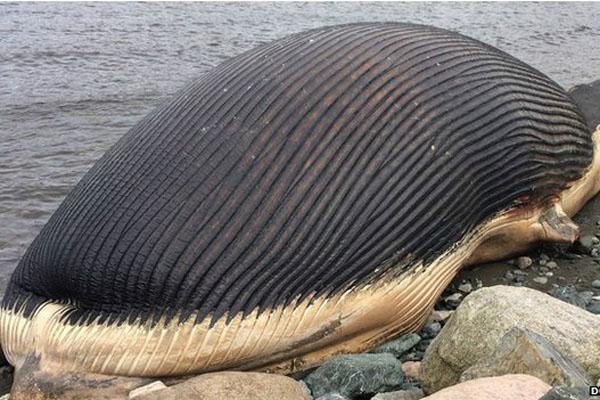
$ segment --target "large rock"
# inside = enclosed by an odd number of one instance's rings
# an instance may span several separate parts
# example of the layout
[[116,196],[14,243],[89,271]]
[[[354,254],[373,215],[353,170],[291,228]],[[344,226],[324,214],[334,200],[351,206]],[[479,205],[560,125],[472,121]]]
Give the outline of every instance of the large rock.
[[559,351],[579,364],[590,377],[596,380],[600,377],[600,317],[572,305],[563,302],[536,290],[522,287],[496,286],[481,289],[468,296],[429,347],[422,362],[421,375],[423,386],[428,394],[458,383],[462,373],[468,368],[491,358],[506,333],[516,327],[529,330],[542,336]]
[[401,363],[392,354],[386,353],[379,354],[360,354],[339,356],[326,362],[304,379],[310,389],[313,397],[317,398],[328,393],[337,393],[350,398],[354,398],[371,395],[380,392],[390,391],[401,388],[404,381],[404,377],[401,367]]
[[600,80],[598,80],[588,84],[577,85],[569,90],[569,93],[585,116],[591,128],[594,129],[600,122]]
[[569,387],[586,386],[591,385],[592,381],[579,366],[556,350],[553,345],[537,334],[520,328],[512,328],[503,338],[491,358],[469,368],[461,375],[460,381],[464,381],[484,377],[523,373],[537,377],[552,386],[564,385]]
[[279,400],[283,399],[296,400],[309,400],[310,396],[298,382],[286,376],[271,374],[248,372],[239,372],[229,371],[225,372],[208,373],[191,378],[182,383],[164,389],[152,391],[136,396],[135,400],[220,400],[224,399],[231,400]]
[[551,387],[537,378],[527,375],[514,374],[495,377],[481,378],[461,383],[457,385],[449,387],[422,399],[425,400],[497,400],[501,399],[520,400],[537,400],[547,392],[549,391]]

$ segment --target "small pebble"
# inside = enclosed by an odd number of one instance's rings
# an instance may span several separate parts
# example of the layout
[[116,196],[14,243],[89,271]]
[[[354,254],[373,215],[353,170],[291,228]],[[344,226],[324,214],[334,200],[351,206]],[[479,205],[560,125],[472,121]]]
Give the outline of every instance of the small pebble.
[[552,277],[554,275],[553,272],[546,272],[544,275],[548,277]]
[[467,282],[468,283],[464,283],[458,286],[458,290],[463,293],[467,294],[471,292],[473,289],[472,285],[471,284]]
[[591,284],[593,288],[600,289],[600,279],[599,279],[592,281],[592,284]]
[[536,277],[532,279],[535,282],[543,285],[547,284],[548,280],[548,278],[546,277]]
[[446,310],[434,310],[430,316],[430,320],[433,322],[438,321],[438,322],[442,322],[448,319],[452,313],[452,311]]
[[409,361],[402,363],[401,367],[406,377],[417,379],[419,378],[420,374],[421,366],[421,362],[415,361]]
[[451,307],[457,307],[460,303],[462,300],[463,295],[462,294],[457,292],[445,298],[444,300],[447,305]]
[[533,261],[530,257],[522,256],[517,259],[517,266],[521,269],[526,269],[530,267],[533,263]]
[[556,262],[552,261],[548,261],[546,264],[546,268],[547,267],[551,269],[554,269],[558,267],[558,264]]
[[577,242],[577,244],[581,250],[587,253],[589,253],[592,248],[594,244],[594,239],[598,239],[593,236],[589,235],[585,235],[585,236],[580,237]]
[[[422,358],[425,352],[429,346],[432,340],[433,339],[425,339],[420,342],[419,342],[416,347],[416,354],[420,356],[419,359],[423,359]],[[425,332],[423,332],[423,335],[425,335]]]
[[424,331],[425,335],[428,337],[435,337],[440,332],[442,328],[440,323],[438,322],[433,322],[425,326]]
[[527,276],[528,274],[529,273],[521,270],[513,270],[512,272],[514,275]]
[[586,307],[587,311],[588,311],[594,314],[600,315],[600,301],[593,301]]
[[507,280],[511,281],[515,278],[514,274],[510,271],[507,271],[504,276]]

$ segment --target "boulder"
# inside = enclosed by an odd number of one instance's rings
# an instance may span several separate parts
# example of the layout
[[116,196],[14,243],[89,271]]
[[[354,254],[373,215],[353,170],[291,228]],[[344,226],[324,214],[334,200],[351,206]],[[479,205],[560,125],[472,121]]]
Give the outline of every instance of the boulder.
[[338,393],[351,399],[372,394],[400,389],[405,380],[400,361],[391,354],[386,353],[378,354],[361,354],[340,356],[329,360],[305,378],[305,382],[310,389],[314,398],[330,393]]
[[416,389],[403,390],[384,393],[380,393],[374,396],[371,400],[419,400],[424,397],[424,393],[421,389],[415,388]]
[[421,338],[418,334],[412,333],[405,335],[401,336],[391,341],[385,343],[369,351],[371,353],[389,353],[394,355],[395,357],[400,358],[402,355],[410,350],[420,342]]
[[474,365],[490,359],[504,336],[513,328],[527,329],[541,336],[565,356],[577,362],[589,376],[596,380],[600,377],[600,323],[600,317],[572,305],[565,303],[539,291],[523,287],[495,286],[478,290],[468,296],[432,343],[427,350],[421,366],[421,380],[426,393],[434,392],[457,383],[465,370]]
[[520,400],[537,400],[547,392],[551,387],[537,378],[527,375],[516,374],[497,377],[480,378],[461,383],[457,385],[446,388],[432,395],[426,397],[422,400],[497,400],[501,399]]
[[297,400],[309,400],[310,396],[300,384],[291,378],[281,375],[250,372],[241,372],[227,371],[223,372],[208,373],[191,378],[183,382],[165,389],[150,391],[137,396],[135,400],[219,400],[223,399],[232,400],[278,400],[282,399]]
[[600,79],[591,83],[576,85],[568,91],[570,95],[583,113],[587,120],[589,125],[592,130],[600,123]]
[[513,328],[503,337],[499,345],[490,358],[467,369],[460,377],[460,381],[464,381],[484,377],[523,373],[537,377],[552,386],[565,385],[570,387],[591,385],[592,381],[579,366],[556,350],[553,345],[536,333],[520,328]]

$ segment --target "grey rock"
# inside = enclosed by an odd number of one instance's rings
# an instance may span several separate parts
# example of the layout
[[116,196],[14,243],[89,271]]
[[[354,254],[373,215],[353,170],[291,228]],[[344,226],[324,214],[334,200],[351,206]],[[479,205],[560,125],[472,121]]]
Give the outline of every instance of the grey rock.
[[589,84],[585,84],[577,85],[569,90],[569,93],[580,109],[588,122],[589,127],[593,130],[600,122],[600,109],[597,104],[600,104],[600,79]]
[[587,400],[592,398],[589,395],[589,391],[587,387],[571,387],[557,386],[559,387],[554,387],[538,400]]
[[593,300],[594,296],[594,292],[592,291],[582,291],[578,293],[579,297],[586,303],[584,304],[588,304]]
[[418,334],[413,333],[405,335],[383,344],[369,351],[369,353],[388,353],[393,354],[396,358],[400,358],[403,355],[409,351],[414,347],[421,341],[421,337]]
[[533,264],[533,260],[529,257],[523,256],[517,258],[517,266],[521,269],[525,269],[529,268]]
[[545,264],[546,266],[547,267],[551,269],[554,269],[558,267],[558,264],[554,261],[549,261]]
[[515,276],[511,271],[507,271],[504,276],[508,281],[510,281],[514,280]]
[[594,314],[600,314],[600,301],[595,301],[595,300],[591,302],[590,303],[586,308],[587,310],[588,311]]
[[467,294],[471,292],[473,290],[473,286],[470,283],[466,282],[468,283],[464,283],[458,286],[458,290],[463,293]]
[[480,289],[470,294],[456,311],[427,349],[421,367],[421,382],[426,392],[433,392],[457,383],[465,370],[490,358],[507,332],[516,327],[533,331],[542,336],[562,354],[580,365],[592,379],[600,379],[600,334],[600,317],[569,304],[560,301],[534,289],[505,286],[495,286]]
[[442,327],[440,323],[438,322],[432,322],[424,327],[423,331],[424,335],[428,338],[432,338],[434,337],[441,331]]
[[593,247],[597,240],[598,239],[593,236],[590,235],[586,235],[579,238],[576,244],[577,249],[583,253],[588,254],[590,253]]
[[462,300],[463,296],[464,295],[458,292],[446,297],[444,300],[447,305],[451,307],[457,307],[460,303]]
[[445,321],[451,316],[452,312],[453,311],[445,310],[434,310],[430,316],[429,321],[433,322],[436,321],[441,322]]
[[311,390],[314,397],[318,397],[330,393],[338,393],[351,399],[372,394],[400,389],[405,379],[401,369],[401,363],[392,354],[386,353],[378,354],[360,354],[339,356],[326,362],[305,378],[305,382]]
[[585,308],[588,302],[586,298],[581,296],[575,287],[570,285],[570,286],[559,287],[551,289],[548,293],[552,296],[565,302],[571,304],[575,305],[581,308]]
[[592,282],[591,286],[597,289],[600,289],[600,279],[598,279],[593,281]]
[[380,393],[374,396],[371,400],[419,400],[423,398],[424,394],[421,389],[415,388],[416,389],[403,390],[391,392],[384,393]]
[[515,327],[503,336],[500,343],[490,358],[465,370],[460,377],[460,382],[484,377],[497,376],[509,374],[528,374],[538,378],[552,386],[560,385],[571,386],[584,386],[592,384],[592,379],[583,371],[581,367],[558,351],[554,346],[541,336],[529,330]]
[[548,278],[546,277],[536,277],[532,279],[534,280],[533,281],[539,284],[540,284],[544,285],[548,283]]

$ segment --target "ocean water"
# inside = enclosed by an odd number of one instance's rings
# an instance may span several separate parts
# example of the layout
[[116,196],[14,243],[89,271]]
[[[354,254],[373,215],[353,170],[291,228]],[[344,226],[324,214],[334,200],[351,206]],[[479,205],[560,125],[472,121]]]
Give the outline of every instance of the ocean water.
[[184,85],[227,58],[265,42],[299,31],[324,25],[363,21],[400,21],[428,24],[458,31],[493,45],[531,64],[565,87],[600,79],[600,3],[243,3],[0,3],[0,292],[29,244],[69,191],[96,160],[141,117]]

